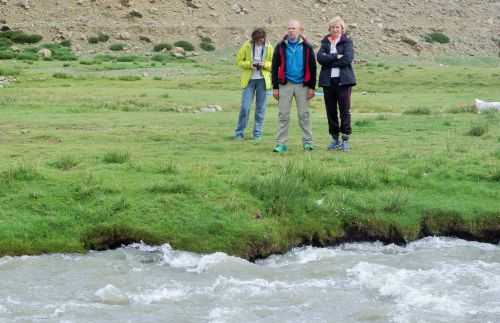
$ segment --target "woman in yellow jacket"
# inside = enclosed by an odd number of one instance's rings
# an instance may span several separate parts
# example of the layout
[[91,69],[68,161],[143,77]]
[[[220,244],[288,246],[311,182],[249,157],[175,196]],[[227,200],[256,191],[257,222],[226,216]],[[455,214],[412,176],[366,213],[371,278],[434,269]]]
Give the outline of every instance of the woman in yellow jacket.
[[251,40],[245,42],[239,50],[237,55],[236,62],[237,66],[242,69],[241,76],[241,86],[243,90],[240,111],[234,137],[237,141],[244,139],[244,132],[248,123],[250,108],[255,96],[256,101],[255,118],[255,124],[253,130],[253,139],[257,141],[261,139],[263,125],[266,109],[266,103],[267,99],[266,90],[272,89],[271,74],[271,68],[273,53],[273,47],[268,43],[266,43],[266,31],[260,27],[252,31]]

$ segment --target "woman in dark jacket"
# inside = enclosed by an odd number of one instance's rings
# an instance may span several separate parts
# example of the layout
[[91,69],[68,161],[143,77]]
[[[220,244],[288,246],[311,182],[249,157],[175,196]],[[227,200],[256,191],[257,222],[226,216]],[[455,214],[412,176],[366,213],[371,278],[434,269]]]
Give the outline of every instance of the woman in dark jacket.
[[[321,66],[321,70],[319,78],[319,86],[323,87],[325,104],[326,108],[329,127],[329,132],[332,138],[332,142],[326,147],[330,150],[338,149],[344,151],[350,150],[349,139],[351,132],[351,88],[357,84],[352,66],[352,62],[354,57],[353,42],[345,33],[345,24],[341,17],[334,17],[329,24],[329,30],[330,34],[324,37],[317,55],[317,60]],[[342,135],[342,141],[338,140],[341,133]],[[340,126],[339,123],[339,114],[340,116]]]

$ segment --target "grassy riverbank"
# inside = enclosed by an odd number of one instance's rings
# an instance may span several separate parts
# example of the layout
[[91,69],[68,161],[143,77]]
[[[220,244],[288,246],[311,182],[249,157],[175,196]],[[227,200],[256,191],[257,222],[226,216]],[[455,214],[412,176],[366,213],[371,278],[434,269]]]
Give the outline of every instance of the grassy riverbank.
[[[221,55],[190,61],[169,60],[163,63],[140,59],[124,62],[89,60],[83,63],[0,61],[0,73],[11,75],[18,80],[0,91],[0,256],[54,252],[80,252],[90,248],[106,248],[137,240],[153,243],[169,242],[175,248],[201,252],[221,251],[248,258],[264,256],[303,243],[322,245],[340,241],[377,239],[401,243],[424,235],[441,234],[494,242],[500,240],[500,113],[475,114],[469,111],[475,97],[500,101],[500,68],[498,59],[450,59],[435,61],[380,60],[356,67],[360,83],[353,94],[353,149],[351,153],[328,152],[324,148],[328,142],[326,120],[321,97],[313,100],[312,116],[316,150],[311,153],[302,152],[296,114],[292,115],[289,154],[272,154],[277,118],[277,105],[270,100],[263,141],[255,145],[250,140],[236,142],[231,139],[237,116],[239,103],[238,72],[232,65],[232,57]],[[219,104],[225,111],[214,113],[189,112],[208,104]]]

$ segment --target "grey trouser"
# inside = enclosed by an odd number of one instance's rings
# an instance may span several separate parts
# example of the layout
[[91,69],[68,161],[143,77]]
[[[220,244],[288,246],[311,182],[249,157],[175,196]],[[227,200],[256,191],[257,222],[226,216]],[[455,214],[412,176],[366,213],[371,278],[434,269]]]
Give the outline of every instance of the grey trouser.
[[309,88],[301,84],[295,84],[288,82],[287,84],[279,86],[279,125],[277,137],[277,144],[286,144],[288,139],[288,131],[291,107],[293,97],[295,97],[297,108],[297,112],[300,126],[303,132],[303,143],[312,144],[312,134],[309,110],[309,102],[307,99],[307,93]]

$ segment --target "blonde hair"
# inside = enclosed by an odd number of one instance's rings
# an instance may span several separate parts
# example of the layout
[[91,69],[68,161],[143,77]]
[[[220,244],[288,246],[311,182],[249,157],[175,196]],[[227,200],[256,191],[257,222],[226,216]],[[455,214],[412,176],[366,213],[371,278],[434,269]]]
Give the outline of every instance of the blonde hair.
[[343,32],[347,31],[346,30],[345,22],[344,21],[340,16],[337,16],[333,18],[329,21],[328,28],[329,30],[334,26],[338,24],[340,24],[342,27]]

